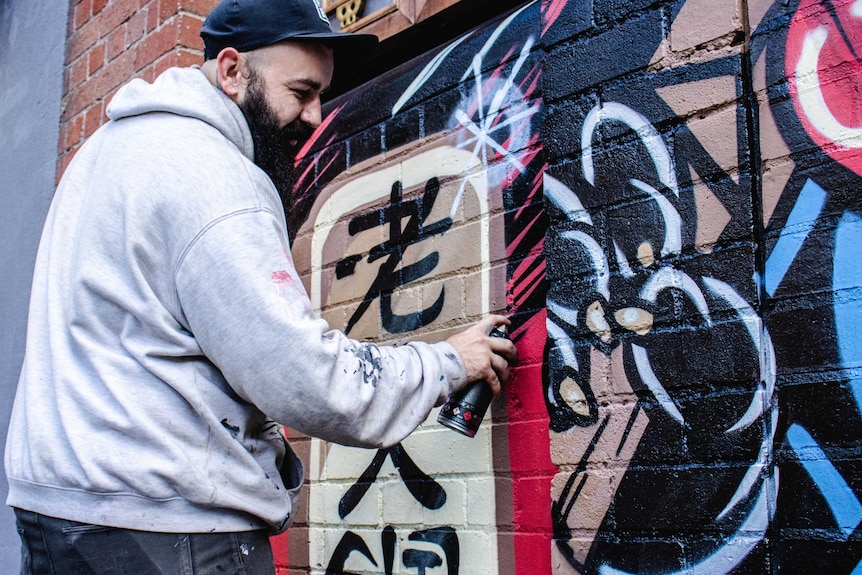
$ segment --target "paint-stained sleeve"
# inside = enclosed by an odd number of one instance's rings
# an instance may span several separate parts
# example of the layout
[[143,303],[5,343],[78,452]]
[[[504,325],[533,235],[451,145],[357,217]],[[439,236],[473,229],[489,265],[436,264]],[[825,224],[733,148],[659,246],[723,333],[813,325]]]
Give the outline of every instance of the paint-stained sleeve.
[[432,408],[466,383],[466,369],[452,346],[444,342],[433,344],[418,342],[396,347],[382,346],[352,340],[312,314],[309,299],[294,267],[281,221],[268,210],[251,210],[231,215],[210,225],[188,248],[176,274],[177,295],[183,314],[204,355],[215,365],[237,395],[280,423],[304,433],[341,444],[374,447],[393,445],[404,438],[426,418]]

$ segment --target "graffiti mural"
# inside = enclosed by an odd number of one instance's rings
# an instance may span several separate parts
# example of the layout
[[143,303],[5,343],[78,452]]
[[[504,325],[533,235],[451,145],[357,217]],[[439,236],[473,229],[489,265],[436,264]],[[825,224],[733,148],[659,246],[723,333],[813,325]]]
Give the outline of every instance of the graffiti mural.
[[[539,5],[535,1],[453,41],[441,50],[365,87],[363,101],[337,102],[297,164],[304,175],[295,190],[304,207],[301,221],[291,222],[297,266],[307,283],[315,311],[355,339],[395,344],[410,339],[441,340],[455,329],[493,311],[513,314],[513,339],[522,341],[531,328],[542,332],[532,345],[541,350],[545,326],[531,320],[544,305],[544,272],[541,245],[544,235],[539,136]],[[496,401],[484,426],[472,440],[436,424],[436,413],[402,444],[375,452],[310,441],[309,565],[314,573],[435,573],[458,574],[505,572],[518,543],[497,530],[513,518],[499,516],[500,509],[512,509],[514,492],[497,474],[510,471],[505,401]],[[547,436],[547,416],[527,425]],[[551,538],[547,534],[542,555],[547,556]]]
[[860,23],[859,2],[742,3],[701,1],[689,0],[668,5],[596,3],[592,13],[581,2],[550,2],[546,14],[547,40],[557,41],[553,22],[623,22],[572,46],[566,55],[572,62],[602,61],[606,66],[571,73],[552,54],[543,67],[546,90],[563,89],[542,130],[545,148],[561,140],[569,147],[548,150],[552,160],[545,177],[545,195],[551,223],[546,242],[548,277],[545,400],[550,417],[551,449],[560,470],[552,489],[556,573],[763,573],[782,566],[806,572],[856,573],[861,555],[853,536],[861,520],[856,466],[860,433],[855,326],[858,260],[853,256],[859,199]]
[[312,573],[441,573],[626,574],[861,573],[862,341],[855,326],[862,315],[862,199],[862,3],[858,0],[633,0],[537,0],[512,11],[330,104],[326,120],[297,160],[299,209],[290,225],[297,264],[319,315],[357,339],[393,344],[416,338],[434,342],[488,311],[508,312],[521,359],[512,383],[473,441],[436,425],[436,413],[403,443],[385,450],[358,450],[310,440],[309,563]]

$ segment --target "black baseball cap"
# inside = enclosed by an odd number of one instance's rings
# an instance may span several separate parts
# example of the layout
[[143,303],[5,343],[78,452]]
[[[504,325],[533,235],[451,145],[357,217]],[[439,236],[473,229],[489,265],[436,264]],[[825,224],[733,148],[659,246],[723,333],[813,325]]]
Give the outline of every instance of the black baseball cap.
[[354,61],[362,54],[368,55],[378,42],[378,38],[370,34],[333,33],[328,19],[318,0],[221,0],[210,13],[204,22],[200,34],[203,39],[205,48],[205,60],[214,59],[224,48],[231,47],[242,53],[286,40],[317,40],[332,46],[337,64],[348,56]]

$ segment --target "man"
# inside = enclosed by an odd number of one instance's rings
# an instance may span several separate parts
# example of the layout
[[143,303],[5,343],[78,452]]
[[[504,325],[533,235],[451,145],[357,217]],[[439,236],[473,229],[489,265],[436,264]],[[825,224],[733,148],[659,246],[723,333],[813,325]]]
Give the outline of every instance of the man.
[[291,260],[280,189],[289,209],[292,156],[321,120],[320,97],[331,81],[335,57],[361,39],[333,35],[316,0],[222,0],[203,25],[207,60],[201,68],[169,69],[152,84],[134,80],[116,95],[107,110],[110,121],[91,137],[64,173],[47,218],[35,270],[25,357],[4,455],[9,485],[8,504],[15,508],[22,540],[22,573],[274,573],[268,535],[286,529],[295,517],[302,467],[284,440],[281,424],[332,442],[369,447],[392,445],[404,438],[448,395],[475,380],[486,379],[498,393],[517,354],[509,341],[487,337],[493,325],[507,320],[493,315],[444,342],[387,347],[354,341],[315,318]]

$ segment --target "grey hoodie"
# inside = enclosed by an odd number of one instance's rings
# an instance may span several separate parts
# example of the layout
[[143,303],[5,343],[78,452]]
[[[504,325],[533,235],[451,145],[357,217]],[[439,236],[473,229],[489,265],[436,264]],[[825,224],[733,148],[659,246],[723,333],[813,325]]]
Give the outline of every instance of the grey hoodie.
[[467,375],[453,347],[446,343],[382,347],[353,341],[315,317],[291,259],[281,202],[271,181],[254,163],[251,135],[240,109],[207,81],[199,68],[169,69],[151,85],[136,79],[116,94],[107,111],[110,120],[82,146],[60,183],[47,218],[35,268],[25,356],[4,454],[10,505],[75,521],[154,531],[199,532],[286,528],[293,519],[303,470],[285,442],[280,424],[329,441],[358,446],[387,446],[404,439]]

